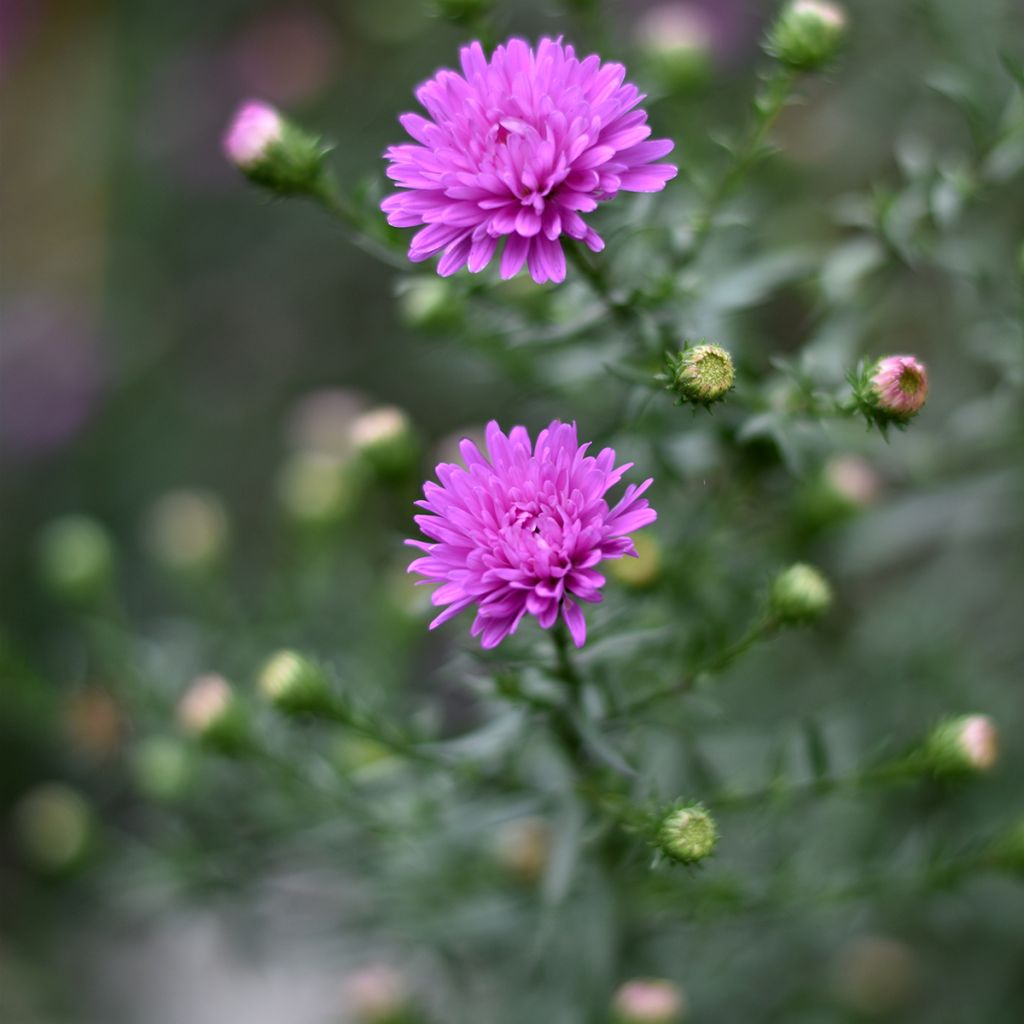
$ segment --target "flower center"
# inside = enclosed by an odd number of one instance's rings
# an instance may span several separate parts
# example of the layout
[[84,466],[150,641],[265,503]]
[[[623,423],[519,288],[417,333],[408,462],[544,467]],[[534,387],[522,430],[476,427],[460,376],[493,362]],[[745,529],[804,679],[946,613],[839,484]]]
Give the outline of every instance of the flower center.
[[902,393],[910,396],[914,396],[921,390],[922,382],[921,376],[911,367],[904,367],[899,379],[898,385]]

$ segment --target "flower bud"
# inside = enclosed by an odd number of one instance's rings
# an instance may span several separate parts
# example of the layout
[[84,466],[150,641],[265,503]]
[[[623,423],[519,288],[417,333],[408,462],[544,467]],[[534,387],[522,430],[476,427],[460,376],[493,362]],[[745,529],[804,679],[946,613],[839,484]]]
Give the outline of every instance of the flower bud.
[[831,587],[819,570],[807,564],[796,563],[778,574],[772,584],[770,595],[771,614],[782,624],[795,624],[809,622],[819,618],[827,612],[832,602]]
[[193,753],[188,746],[174,737],[149,737],[140,743],[133,753],[131,764],[132,772],[139,791],[149,799],[161,802],[173,802],[180,799],[187,793],[196,773],[196,766]]
[[850,377],[855,403],[870,424],[878,427],[884,432],[891,424],[902,429],[913,419],[925,404],[928,393],[928,381],[926,367],[912,355],[888,356],[876,362],[863,364],[857,372]]
[[170,572],[188,576],[201,575],[215,569],[224,556],[228,541],[228,519],[222,504],[214,495],[199,491],[181,490],[166,494],[155,502],[148,511],[144,525],[144,537],[147,548],[154,561]]
[[652,585],[660,578],[662,568],[663,558],[661,545],[654,536],[646,532],[640,532],[632,537],[636,553],[635,557],[627,556],[613,560],[608,563],[608,570],[610,575],[624,585],[634,589],[643,589]]
[[33,788],[21,798],[14,810],[15,834],[27,862],[39,871],[50,874],[62,873],[78,865],[88,850],[94,829],[93,815],[87,803],[76,791],[61,783],[44,783]]
[[251,100],[243,104],[235,114],[223,139],[225,157],[253,182],[281,194],[300,194],[313,192],[322,179],[325,149],[318,139],[306,133],[289,122],[267,103]]
[[718,841],[717,827],[712,817],[702,806],[694,804],[683,804],[672,809],[662,819],[656,833],[656,845],[669,858],[680,863],[695,864],[705,859],[713,853]]
[[872,1017],[889,1016],[905,1009],[912,999],[918,982],[918,962],[913,952],[901,942],[882,936],[866,936],[853,940],[840,951],[832,968],[833,986],[839,999],[852,1010]]
[[712,34],[706,19],[697,8],[671,4],[663,4],[652,9],[641,18],[637,30],[637,40],[640,52],[651,72],[665,88],[678,91],[686,91],[702,85],[710,78],[712,70]]
[[356,493],[354,477],[349,464],[334,456],[318,452],[301,451],[293,454],[282,465],[277,482],[278,499],[287,516],[298,525],[311,528],[328,526],[341,520],[354,504]]
[[50,523],[41,534],[38,550],[39,571],[42,581],[54,595],[73,604],[90,604],[107,592],[112,582],[114,563],[114,547],[107,531],[95,521],[82,515],[70,515]]
[[267,660],[260,672],[258,682],[259,688],[264,697],[280,710],[289,714],[315,713],[329,709],[330,695],[325,674],[318,666],[297,652],[289,650],[280,650]]
[[345,1008],[359,1024],[398,1024],[408,1007],[409,1002],[408,989],[404,976],[396,969],[386,964],[373,964],[362,968],[350,975],[345,986]]
[[847,31],[847,17],[842,7],[827,0],[791,0],[781,12],[770,30],[765,45],[766,51],[792,70],[807,72],[820,69],[834,58],[843,42]]
[[245,739],[245,720],[243,710],[230,685],[224,677],[210,672],[195,679],[179,703],[178,710],[179,722],[186,733],[213,746],[227,751],[237,749]]
[[614,1024],[675,1024],[683,1019],[686,1007],[684,992],[674,983],[661,979],[641,978],[626,982],[616,991],[612,1004]]
[[380,406],[361,415],[354,423],[352,429],[353,448],[364,457],[367,462],[384,476],[399,476],[410,468],[416,458],[416,444],[409,418],[402,410],[394,406]]
[[931,773],[939,777],[962,777],[986,773],[993,768],[998,758],[999,746],[998,730],[992,719],[982,713],[949,718],[937,726],[928,737],[923,748],[924,760]]
[[528,883],[536,882],[542,875],[549,861],[552,843],[551,828],[543,818],[527,817],[507,822],[498,831],[495,841],[495,854],[498,864],[509,874]]
[[668,389],[677,392],[679,404],[688,402],[709,408],[713,404],[723,400],[734,384],[734,367],[730,354],[720,346],[711,344],[701,344],[693,347],[686,346],[676,357],[669,357],[668,363],[670,384]]
[[487,13],[492,5],[493,0],[432,0],[437,13],[441,16],[460,23],[470,22]]
[[417,276],[406,282],[399,293],[399,311],[404,322],[414,328],[428,330],[442,330],[459,322],[462,311],[461,298],[447,279],[432,275],[430,277]]

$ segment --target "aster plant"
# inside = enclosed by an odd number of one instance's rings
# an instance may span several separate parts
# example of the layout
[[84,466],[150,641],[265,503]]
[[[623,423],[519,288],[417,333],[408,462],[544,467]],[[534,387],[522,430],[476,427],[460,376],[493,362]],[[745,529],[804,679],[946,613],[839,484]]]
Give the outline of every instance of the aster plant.
[[[1007,944],[1024,861],[1012,746],[1016,692],[1006,628],[1016,567],[1007,524],[1017,496],[1013,442],[1022,396],[1015,220],[991,216],[1020,177],[1021,74],[996,111],[991,67],[966,110],[977,139],[933,158],[894,134],[852,160],[827,150],[820,124],[879,133],[890,81],[867,113],[856,105],[880,77],[855,44],[862,19],[825,0],[786,1],[746,42],[763,41],[743,108],[715,84],[745,47],[719,40],[720,19],[651,4],[616,36],[600,0],[524,12],[498,0],[430,4],[477,39],[457,49],[439,30],[436,51],[381,63],[378,97],[391,97],[409,141],[361,150],[356,115],[319,105],[305,118],[258,100],[242,103],[224,135],[223,154],[248,181],[276,196],[306,199],[340,222],[350,242],[326,231],[316,258],[294,271],[300,324],[336,324],[340,281],[357,273],[355,294],[396,299],[355,310],[357,364],[332,332],[308,394],[280,422],[282,458],[263,478],[272,544],[225,498],[176,479],[140,504],[151,581],[124,578],[130,548],[114,527],[63,510],[37,536],[39,589],[63,609],[62,656],[130,722],[96,776],[68,773],[145,835],[109,876],[139,878],[153,848],[178,865],[182,888],[281,891],[337,942],[328,957],[347,977],[337,1012],[363,1024],[677,1022],[687,1020],[940,1019],[942,992],[907,995],[918,958],[962,969],[929,928],[979,875],[974,929]],[[40,874],[88,856],[74,820],[100,818],[82,796],[29,791],[18,828]],[[1020,993],[1012,967],[994,967],[977,986],[977,1019],[994,1020]],[[902,84],[915,98],[925,79],[957,103],[951,77],[916,74]],[[96,699],[68,718],[95,741]],[[537,21],[534,35],[507,38],[505,16]],[[39,845],[48,829],[72,850],[64,861]],[[326,293],[321,317],[302,318],[318,283]],[[958,585],[985,562],[990,588]],[[357,392],[379,367],[378,396]],[[251,216],[289,218],[283,202]],[[967,138],[952,114],[947,140]],[[162,599],[175,611],[148,618]]]

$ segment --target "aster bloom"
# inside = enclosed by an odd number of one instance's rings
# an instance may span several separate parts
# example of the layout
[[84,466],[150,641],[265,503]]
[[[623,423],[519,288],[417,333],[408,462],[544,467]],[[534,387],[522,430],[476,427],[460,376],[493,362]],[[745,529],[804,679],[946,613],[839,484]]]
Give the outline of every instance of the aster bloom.
[[629,534],[655,521],[656,513],[641,496],[653,481],[628,485],[620,501],[611,508],[604,497],[633,464],[615,467],[615,451],[606,447],[595,457],[586,454],[590,444],[578,445],[576,426],[555,421],[539,433],[535,445],[524,427],[515,426],[506,437],[494,420],[486,428],[487,458],[470,439],[462,440],[459,450],[466,465],[440,463],[436,470],[440,484],[426,482],[420,506],[427,511],[414,519],[431,542],[407,541],[425,552],[408,569],[441,586],[431,595],[434,606],[448,606],[430,625],[431,630],[474,604],[478,609],[470,634],[480,637],[483,648],[491,649],[514,632],[525,614],[534,615],[544,629],[552,627],[561,615],[578,648],[585,642],[586,626],[580,602],[599,603],[605,578],[595,568],[602,560],[637,554]]
[[897,420],[906,421],[916,415],[924,405],[928,394],[927,374],[924,365],[914,357],[909,355],[888,356],[879,361],[871,377],[871,383],[875,393],[877,406],[882,412]]
[[678,173],[672,164],[654,163],[673,149],[671,140],[650,140],[645,111],[634,109],[644,97],[633,85],[623,84],[626,69],[619,63],[602,64],[596,54],[579,61],[572,46],[545,37],[534,50],[518,38],[498,47],[488,62],[478,41],[460,50],[462,74],[443,69],[415,93],[430,117],[408,112],[399,119],[416,144],[395,145],[387,149],[388,175],[402,190],[381,203],[392,226],[422,228],[412,239],[408,258],[418,263],[440,253],[438,273],[447,277],[466,265],[473,274],[487,267],[504,239],[500,266],[502,278],[514,277],[525,263],[537,283],[565,280],[566,265],[561,236],[581,240],[594,252],[604,249],[603,239],[581,217],[621,191],[657,192]]

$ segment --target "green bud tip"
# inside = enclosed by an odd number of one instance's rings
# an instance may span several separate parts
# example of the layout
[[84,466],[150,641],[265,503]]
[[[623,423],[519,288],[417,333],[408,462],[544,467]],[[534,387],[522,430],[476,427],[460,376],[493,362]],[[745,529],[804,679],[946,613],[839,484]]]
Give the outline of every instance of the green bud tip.
[[923,753],[928,768],[935,775],[941,777],[967,776],[986,773],[994,767],[998,759],[999,749],[999,736],[997,727],[991,718],[982,714],[971,714],[947,719],[936,726],[924,744]]
[[260,672],[258,682],[259,689],[265,698],[282,711],[289,713],[313,712],[326,708],[329,695],[326,678],[320,668],[308,659],[293,650],[280,650],[267,660]]
[[683,1019],[686,1008],[686,998],[681,988],[668,980],[649,978],[637,978],[624,983],[615,993],[612,1003],[613,1018],[614,1024],[675,1024]]
[[772,26],[765,43],[765,50],[783,64],[797,71],[806,72],[820,69],[833,59],[844,41],[847,30],[847,17],[842,7],[827,0],[791,0],[783,9]]
[[770,601],[772,613],[781,623],[790,624],[813,621],[826,613],[832,604],[832,590],[826,579],[815,567],[800,562],[782,571],[774,580],[771,588]]
[[680,863],[695,864],[710,856],[719,841],[716,824],[708,812],[701,805],[689,804],[676,807],[665,815],[657,830],[656,842],[660,850],[669,858]]
[[724,399],[733,386],[735,377],[733,361],[729,353],[722,347],[712,344],[702,344],[691,347],[686,347],[675,357],[669,357],[670,389],[677,393],[681,402],[689,402],[707,407]]
[[354,450],[363,456],[369,464],[385,475],[399,474],[410,467],[416,457],[416,446],[410,420],[404,411],[394,406],[381,406],[370,410],[358,417],[353,424],[351,435]]
[[37,870],[47,873],[59,873],[67,870],[79,863],[88,848],[93,828],[93,816],[88,804],[76,791],[61,783],[44,783],[33,788],[21,798],[14,811],[15,834],[27,862]]
[[107,531],[95,521],[83,515],[70,515],[54,521],[44,528],[40,537],[38,549],[38,561],[41,580],[54,595],[73,603],[86,603],[102,595],[112,581],[114,562],[114,546]]
[[186,574],[202,573],[215,567],[225,553],[228,541],[228,520],[223,505],[214,495],[202,491],[178,490],[167,494],[157,500],[148,511],[144,525],[144,538],[151,557],[160,565],[172,572]]

